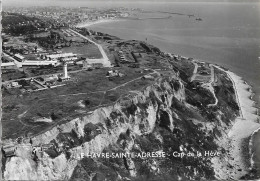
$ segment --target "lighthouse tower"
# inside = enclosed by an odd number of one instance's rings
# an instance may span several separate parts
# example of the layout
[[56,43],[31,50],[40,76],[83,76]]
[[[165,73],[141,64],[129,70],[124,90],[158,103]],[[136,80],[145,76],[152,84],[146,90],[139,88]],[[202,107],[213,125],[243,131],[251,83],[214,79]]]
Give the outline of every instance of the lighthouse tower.
[[67,70],[67,64],[65,61],[63,64],[63,77],[64,79],[68,79],[69,78]]
[[63,61],[63,76],[61,78],[62,81],[65,81],[70,79],[70,77],[68,75],[67,66],[67,62]]

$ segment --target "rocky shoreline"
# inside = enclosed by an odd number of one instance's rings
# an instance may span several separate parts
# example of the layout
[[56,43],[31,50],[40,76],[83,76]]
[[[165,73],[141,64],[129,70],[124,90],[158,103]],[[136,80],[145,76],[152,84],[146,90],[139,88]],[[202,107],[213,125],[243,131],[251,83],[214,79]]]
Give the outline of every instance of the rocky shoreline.
[[251,166],[251,170],[254,170],[258,176],[259,174],[260,176],[259,160],[259,156],[258,152],[259,148],[258,149],[259,141],[260,128],[258,128],[258,129],[254,131],[250,137],[249,146],[249,152],[251,157],[250,158]]
[[[224,144],[229,148],[230,152],[229,154],[230,156],[228,160],[229,164],[226,165],[226,170],[234,170],[226,173],[225,169],[223,170],[218,170],[221,179],[233,179],[237,180],[249,176],[252,171],[252,163],[250,163],[250,158],[252,154],[251,152],[252,141],[249,142],[256,129],[260,128],[260,124],[255,122],[259,117],[255,114],[256,108],[254,108],[255,102],[251,98],[252,93],[251,88],[243,79],[232,72],[228,70],[225,70],[217,66],[215,66],[225,72],[232,81],[235,91],[239,107],[240,107],[240,116],[236,118],[236,119],[232,127],[227,134],[227,140],[230,140]],[[217,167],[220,165],[216,165]]]

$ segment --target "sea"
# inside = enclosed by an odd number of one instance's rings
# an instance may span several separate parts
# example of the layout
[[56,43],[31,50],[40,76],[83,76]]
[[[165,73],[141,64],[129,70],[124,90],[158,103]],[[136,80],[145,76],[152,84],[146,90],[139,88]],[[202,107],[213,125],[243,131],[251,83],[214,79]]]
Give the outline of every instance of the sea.
[[[149,17],[144,16],[140,19],[136,19],[97,24],[90,27],[91,29],[117,36],[123,39],[133,39],[142,40],[154,45],[164,51],[185,56],[190,57],[207,62],[218,64],[227,68],[243,78],[247,83],[251,85],[255,94],[253,98],[256,102],[256,106],[259,107],[260,99],[260,3],[178,3],[161,3],[139,4],[138,7],[148,11],[158,12]],[[260,136],[260,130],[255,134],[253,142],[253,149],[256,150],[254,160],[253,160],[260,174],[260,148],[259,144]],[[187,14],[194,14],[195,17],[188,17]],[[202,19],[202,21],[196,21],[196,17]],[[162,12],[170,12],[168,13],[160,13]],[[171,18],[167,18],[170,14]]]
[[[165,2],[161,1],[108,1],[51,1],[53,6],[62,4],[63,6],[86,7],[116,7],[139,8],[151,12],[138,19],[127,19],[113,22],[96,24],[87,28],[117,36],[123,39],[131,39],[142,40],[154,45],[166,52],[177,54],[211,63],[214,63],[225,67],[242,77],[247,83],[251,85],[255,94],[254,98],[259,108],[260,96],[260,2],[249,2],[245,0],[244,2],[173,2],[169,1]],[[49,1],[43,1],[41,5],[47,5]],[[260,140],[260,133],[255,139]],[[201,18],[203,21],[197,21],[196,18]],[[194,17],[189,17],[188,14],[196,16]],[[256,160],[259,162],[258,166],[260,167],[260,160]],[[260,147],[257,152],[260,154]]]
[[[88,28],[117,36],[124,39],[131,39],[142,40],[154,45],[164,51],[185,56],[190,57],[212,63],[218,64],[227,68],[234,72],[243,78],[248,84],[252,85],[255,93],[255,100],[260,103],[260,3],[173,3],[154,3],[148,4],[142,3],[135,7],[154,12],[150,19],[147,17],[140,19],[123,20],[114,22],[97,24]],[[203,21],[195,21],[196,17],[200,17]],[[187,14],[193,14],[196,16],[188,18]],[[186,15],[171,14],[169,13],[178,13]],[[168,14],[160,12],[169,12]],[[171,19],[167,17],[172,16]]]

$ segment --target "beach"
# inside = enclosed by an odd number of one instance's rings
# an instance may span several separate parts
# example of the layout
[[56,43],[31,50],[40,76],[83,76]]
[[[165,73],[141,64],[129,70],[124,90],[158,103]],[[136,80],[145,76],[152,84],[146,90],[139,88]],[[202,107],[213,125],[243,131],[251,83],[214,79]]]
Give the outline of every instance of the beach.
[[85,22],[80,23],[75,26],[79,28],[85,27],[88,27],[94,25],[108,23],[120,21],[123,21],[123,19],[100,19],[100,20]]
[[259,140],[260,136],[260,127],[259,129],[254,131],[250,139],[249,146],[249,150],[251,158],[250,160],[251,162],[251,167],[257,170],[257,173],[260,173],[260,138]]
[[[227,72],[231,78],[234,82],[236,89],[235,87],[238,97],[238,102],[239,102],[242,115],[235,120],[235,123],[229,132],[228,136],[230,137],[233,148],[230,153],[232,155],[238,155],[240,156],[236,156],[234,160],[232,161],[233,165],[234,165],[238,164],[241,168],[244,171],[248,171],[249,168],[247,163],[248,159],[248,155],[246,154],[249,154],[248,148],[249,144],[248,141],[255,130],[259,129],[260,125],[260,124],[256,122],[258,117],[256,114],[257,110],[257,108],[253,107],[256,103],[250,98],[252,94],[251,90],[253,89],[247,84],[238,76],[232,72]],[[239,172],[241,173],[237,175],[239,180],[239,176],[241,176],[245,174],[243,172]],[[249,166],[251,166],[251,163],[249,162]]]
[[217,66],[214,66],[225,72],[230,79],[233,83],[238,105],[240,108],[240,115],[236,119],[230,130],[227,133],[226,138],[221,141],[222,146],[229,150],[227,154],[223,159],[219,158],[213,159],[213,164],[216,173],[220,179],[233,179],[237,180],[239,179],[250,171],[252,162],[251,157],[250,159],[249,142],[251,136],[256,130],[260,128],[260,124],[257,122],[258,116],[256,115],[257,109],[253,106],[255,106],[255,102],[250,98],[252,95],[252,87],[246,83],[243,79],[231,71],[227,71]]

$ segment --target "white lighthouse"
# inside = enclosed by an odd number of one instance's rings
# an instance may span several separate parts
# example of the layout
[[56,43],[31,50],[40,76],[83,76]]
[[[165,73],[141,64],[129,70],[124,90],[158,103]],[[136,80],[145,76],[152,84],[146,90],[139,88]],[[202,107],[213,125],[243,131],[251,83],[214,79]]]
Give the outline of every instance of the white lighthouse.
[[63,64],[63,77],[64,79],[68,79],[69,78],[67,70],[67,64],[65,61]]
[[67,66],[67,62],[63,62],[63,76],[61,78],[62,81],[65,81],[70,79],[70,77],[68,75]]

